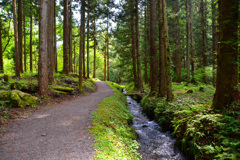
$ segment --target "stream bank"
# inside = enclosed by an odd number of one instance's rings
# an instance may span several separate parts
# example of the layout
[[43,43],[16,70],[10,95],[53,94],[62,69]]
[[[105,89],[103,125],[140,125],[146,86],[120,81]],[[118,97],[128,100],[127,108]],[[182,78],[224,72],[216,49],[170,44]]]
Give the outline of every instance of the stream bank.
[[185,159],[175,146],[175,141],[171,136],[170,132],[163,132],[163,129],[158,125],[156,121],[150,119],[143,113],[143,109],[140,104],[135,100],[129,96],[126,96],[128,101],[128,104],[130,112],[134,117],[133,120],[132,127],[135,128],[139,136],[138,141],[138,142],[141,146],[138,150],[144,160],[185,160]]

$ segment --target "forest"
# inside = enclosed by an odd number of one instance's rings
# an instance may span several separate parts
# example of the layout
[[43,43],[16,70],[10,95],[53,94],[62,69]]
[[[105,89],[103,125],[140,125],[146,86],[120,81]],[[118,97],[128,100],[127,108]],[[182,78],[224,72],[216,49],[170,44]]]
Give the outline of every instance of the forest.
[[[99,104],[99,109],[92,114],[93,120],[92,135],[96,149],[94,154],[96,159],[157,159],[163,155],[157,154],[152,157],[141,152],[141,135],[134,126],[134,117],[130,113],[127,104],[131,107],[130,97],[140,104],[144,113],[150,120],[154,120],[162,128],[163,132],[169,132],[176,141],[174,145],[184,158],[178,159],[240,159],[240,88],[239,84],[240,22],[240,0],[10,0],[0,0],[0,132],[5,132],[5,127],[23,114],[35,110],[42,106],[50,106],[75,97],[94,94],[99,88],[98,81],[104,81],[112,88],[114,93]],[[5,154],[0,151],[0,157]],[[122,94],[123,89],[126,93]]]

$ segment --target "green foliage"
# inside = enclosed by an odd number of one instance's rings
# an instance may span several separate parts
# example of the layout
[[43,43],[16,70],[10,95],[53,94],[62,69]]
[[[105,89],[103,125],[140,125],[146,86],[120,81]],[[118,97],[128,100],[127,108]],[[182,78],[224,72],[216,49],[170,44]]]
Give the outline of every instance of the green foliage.
[[[196,70],[194,70],[194,77],[192,79],[195,83],[200,84],[204,83],[211,84],[212,84],[213,80],[213,74],[216,75],[216,71],[217,70],[213,71],[212,66],[208,66],[210,67],[206,67],[204,71],[204,68],[199,68]],[[187,68],[183,68],[181,69],[182,77],[182,81],[186,82],[187,80]],[[178,76],[174,73],[173,75],[173,79],[176,79],[177,77]],[[204,82],[204,75],[206,78],[206,82]]]
[[[191,157],[195,159],[239,159],[240,157],[240,113],[239,111],[230,111],[226,113],[215,113],[209,109],[212,98],[214,92],[214,88],[209,85],[201,86],[197,86],[190,84],[187,87],[184,83],[178,84],[173,83],[173,88],[175,96],[175,100],[172,102],[166,102],[164,98],[160,99],[155,97],[150,97],[146,96],[142,101],[144,108],[149,108],[154,111],[154,118],[166,129],[173,131],[173,136],[178,139],[177,143],[180,148],[187,154]],[[193,94],[189,94],[185,93],[190,89],[193,89]],[[204,87],[205,92],[199,91],[199,87]]]
[[134,129],[129,127],[129,123],[131,123],[133,116],[129,112],[127,105],[126,107],[127,102],[126,97],[118,90],[113,86],[120,86],[111,82],[106,82],[113,88],[114,94],[109,97],[104,99],[99,105],[97,111],[93,113],[93,127],[91,128],[91,132],[95,140],[96,151],[95,152],[96,154],[95,159],[140,159],[140,155],[137,151],[139,145],[136,140],[138,135]]

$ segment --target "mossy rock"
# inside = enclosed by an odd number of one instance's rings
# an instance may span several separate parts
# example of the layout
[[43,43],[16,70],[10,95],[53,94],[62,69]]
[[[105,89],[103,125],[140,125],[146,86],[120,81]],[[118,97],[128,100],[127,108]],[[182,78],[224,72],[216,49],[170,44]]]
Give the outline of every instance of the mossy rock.
[[40,100],[36,97],[32,96],[29,94],[22,92],[18,90],[13,90],[11,91],[10,92],[10,98],[12,105],[12,107],[18,107],[23,108],[27,106],[33,105],[37,105],[35,104]]
[[2,91],[4,90],[0,91],[0,100],[7,100],[7,99],[9,95],[9,91]]
[[39,91],[37,90],[39,90],[37,85],[31,83],[27,84],[25,84],[16,82],[11,84],[10,85],[11,90],[20,90],[24,92],[28,92],[35,93]]
[[52,90],[60,94],[62,94],[73,95],[74,93],[73,94],[74,90],[74,89],[69,87],[55,86],[50,87],[52,88]]

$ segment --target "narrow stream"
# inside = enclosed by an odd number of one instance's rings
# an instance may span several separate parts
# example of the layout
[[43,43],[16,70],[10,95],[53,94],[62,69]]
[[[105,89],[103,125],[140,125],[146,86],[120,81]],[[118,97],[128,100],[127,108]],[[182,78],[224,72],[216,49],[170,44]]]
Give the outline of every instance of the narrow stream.
[[142,108],[139,103],[138,103],[129,96],[127,96],[128,103],[130,111],[131,114],[135,116],[133,120],[132,126],[137,129],[135,130],[138,132],[139,136],[138,142],[141,144],[141,148],[138,150],[142,156],[144,160],[185,160],[185,159],[179,151],[174,147],[175,141],[171,136],[169,132],[162,132],[162,128],[154,121],[149,120],[145,114],[143,113]]

